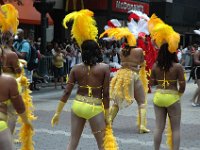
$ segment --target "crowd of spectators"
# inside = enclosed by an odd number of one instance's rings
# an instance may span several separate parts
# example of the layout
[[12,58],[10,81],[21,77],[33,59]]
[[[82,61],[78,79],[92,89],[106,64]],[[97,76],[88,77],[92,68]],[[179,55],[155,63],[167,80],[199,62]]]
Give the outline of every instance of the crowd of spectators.
[[[55,84],[55,88],[57,88],[57,81],[61,82],[61,88],[63,89],[65,88],[63,83],[66,80],[71,69],[74,65],[82,62],[81,55],[81,51],[74,39],[67,39],[63,42],[59,42],[55,41],[49,42],[47,44],[46,52],[42,54],[40,53],[41,39],[42,38],[37,38],[35,41],[33,34],[28,35],[25,40],[29,41],[30,45],[35,48],[38,52],[38,65],[41,59],[42,60],[44,61],[43,65],[45,65],[48,71],[45,75],[41,73],[41,69],[40,67],[35,69],[31,72],[31,76],[30,80],[31,84],[31,89],[34,90],[39,90],[36,84],[41,82],[45,83],[52,82],[52,80]],[[111,68],[120,68],[120,63],[121,63],[119,55],[119,52],[123,42],[122,41],[104,40],[101,39],[99,42],[100,50],[101,48],[102,58],[102,62],[109,64]],[[177,57],[179,62],[183,65],[186,70],[188,70],[192,69],[193,63],[193,56],[196,50],[200,50],[200,46],[196,44],[192,44],[184,48],[181,45],[179,49],[178,48]],[[13,51],[15,51],[14,48]],[[32,79],[33,76],[33,81]]]

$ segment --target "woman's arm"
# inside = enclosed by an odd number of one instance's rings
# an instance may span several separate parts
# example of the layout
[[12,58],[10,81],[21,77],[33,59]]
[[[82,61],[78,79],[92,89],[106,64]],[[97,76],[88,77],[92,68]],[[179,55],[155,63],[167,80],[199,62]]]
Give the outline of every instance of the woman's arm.
[[60,100],[55,113],[51,121],[52,127],[56,124],[57,125],[59,121],[60,115],[69,97],[74,86],[76,80],[75,78],[75,74],[74,72],[75,68],[74,66],[70,72],[69,79],[67,82],[66,88],[62,97]]
[[25,112],[25,108],[24,103],[20,94],[19,95],[18,86],[16,80],[13,78],[12,80],[11,78],[9,83],[11,86],[9,92],[10,97],[11,101],[11,102],[13,105],[15,109],[18,114],[21,114]]
[[185,80],[184,71],[183,67],[179,64],[176,65],[178,65],[177,68],[178,72],[178,76],[179,90],[178,88],[179,93],[183,94],[185,90],[186,84]]
[[155,63],[152,68],[150,77],[150,81],[149,81],[151,86],[156,85],[157,85],[156,75],[155,71],[156,65]]
[[67,82],[67,84],[62,97],[60,101],[62,101],[62,102],[66,103],[69,97],[74,86],[76,81],[75,76],[75,68],[74,66],[70,72],[69,79]]
[[108,109],[109,107],[109,100],[110,102],[109,97],[109,88],[110,74],[109,66],[107,64],[105,68],[105,73],[103,87],[103,101],[104,109]]

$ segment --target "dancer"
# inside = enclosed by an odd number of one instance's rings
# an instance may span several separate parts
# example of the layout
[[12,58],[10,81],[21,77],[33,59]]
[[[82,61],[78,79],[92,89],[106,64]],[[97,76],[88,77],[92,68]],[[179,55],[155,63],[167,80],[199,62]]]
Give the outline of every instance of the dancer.
[[196,84],[197,82],[197,86],[198,86],[193,95],[192,100],[192,106],[195,107],[200,106],[200,51],[198,50],[196,50],[194,54],[194,67],[192,69],[192,77],[195,81]]
[[[81,11],[68,14],[65,18],[63,22],[64,25],[67,29],[66,23],[72,19],[74,20],[72,28],[72,32],[73,38],[75,38],[82,51],[82,59],[83,63],[74,66],[71,71],[69,77],[66,88],[64,94],[61,98],[54,116],[53,117],[51,122],[53,126],[58,123],[61,112],[70,95],[73,88],[76,83],[78,86],[78,91],[72,106],[71,117],[71,134],[70,141],[68,145],[68,150],[75,150],[79,142],[86,120],[88,120],[90,124],[93,133],[96,139],[98,147],[101,150],[108,148],[112,150],[117,149],[117,146],[114,141],[110,141],[106,136],[108,130],[111,131],[110,128],[106,128],[106,124],[110,126],[109,113],[109,76],[110,74],[108,65],[102,63],[98,63],[100,49],[96,41],[98,31],[95,25],[96,23],[93,17],[93,12],[86,10],[81,10]],[[111,145],[107,145],[107,141],[111,143]],[[112,135],[108,137],[110,137],[113,139]],[[104,114],[104,108],[105,110],[105,117]]]
[[152,38],[155,42],[155,43],[160,49],[158,55],[157,60],[153,67],[151,77],[151,84],[157,84],[157,89],[154,96],[153,100],[156,119],[156,128],[154,134],[154,142],[155,150],[160,150],[160,145],[162,138],[162,134],[165,127],[166,121],[166,117],[169,116],[169,123],[167,137],[167,143],[171,150],[179,150],[180,142],[180,129],[181,111],[180,100],[181,96],[184,92],[186,83],[185,84],[184,72],[182,66],[178,62],[176,53],[180,39],[180,35],[174,31],[172,27],[167,25],[155,15],[152,15],[148,24],[150,33]]
[[[137,40],[137,47],[142,48],[142,49],[144,52],[144,59],[146,63],[145,69],[146,71],[146,75],[149,82],[152,67],[156,60],[157,56],[157,51],[154,45],[152,44],[150,34],[149,36],[148,25],[149,17],[144,13],[143,13],[140,11],[130,10],[132,11],[129,11],[130,14],[128,18],[129,23],[128,21],[127,25],[130,31],[133,33]],[[148,85],[148,93],[151,93],[151,88],[149,84]]]
[[[11,51],[12,47],[13,35],[16,34],[18,25],[19,24],[18,17],[18,12],[13,5],[9,4],[6,4],[1,6],[0,17],[0,27],[2,35],[1,38],[1,43],[2,43],[1,47],[3,51],[3,59],[2,66],[3,72],[8,74],[15,78],[18,84],[18,89],[20,94],[22,95],[26,110],[26,114],[31,121],[35,119],[35,118],[32,113],[33,109],[32,101],[30,96],[30,92],[28,88],[29,84],[27,79],[24,75],[24,73],[23,66],[20,66],[17,55]],[[19,132],[19,138],[22,143],[22,149],[26,147],[26,150],[33,149],[33,145],[32,138],[34,132],[31,128],[26,126],[23,123],[22,125]],[[7,102],[7,113],[8,117],[7,121],[12,134],[13,134],[16,122],[17,116],[15,109],[13,107],[10,102]],[[19,118],[19,123],[22,123],[20,119]],[[26,61],[22,63],[26,64]],[[23,88],[23,93],[22,91]]]
[[145,69],[143,50],[141,48],[137,48],[136,45],[136,40],[134,36],[129,30],[128,28],[112,28],[105,31],[105,32],[101,34],[100,38],[104,36],[106,33],[109,37],[113,37],[119,40],[122,38],[126,38],[127,42],[124,47],[121,51],[120,55],[122,68],[119,69],[117,73],[112,79],[110,85],[110,96],[114,103],[110,111],[112,121],[113,121],[117,114],[120,108],[128,107],[130,105],[136,100],[138,105],[138,123],[139,133],[146,133],[150,132],[150,130],[146,128],[146,107],[145,96],[144,87],[142,84],[139,73],[141,70],[141,68]]
[[3,60],[2,62],[3,56],[3,51],[1,47],[0,49],[0,87],[4,87],[5,88],[1,88],[0,93],[0,134],[0,146],[1,150],[12,150],[14,149],[12,140],[12,136],[9,127],[8,129],[7,118],[7,103],[9,103],[11,102],[18,114],[21,118],[26,127],[30,128],[33,130],[32,124],[31,123],[27,117],[27,112],[26,114],[25,108],[21,95],[19,94],[18,87],[16,80],[12,77],[1,72],[2,66]]

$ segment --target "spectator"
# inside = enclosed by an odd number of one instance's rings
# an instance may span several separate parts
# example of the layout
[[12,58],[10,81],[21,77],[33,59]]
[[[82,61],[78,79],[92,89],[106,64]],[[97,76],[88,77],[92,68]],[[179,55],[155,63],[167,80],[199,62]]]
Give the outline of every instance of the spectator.
[[[18,29],[16,39],[15,39],[16,41],[13,46],[15,51],[18,56],[18,58],[26,60],[28,62],[30,59],[31,52],[31,48],[29,43],[28,41],[24,39],[24,30],[22,29]],[[26,77],[28,78],[30,83],[32,83],[32,77],[33,71],[29,71],[26,67],[24,68]]]
[[55,85],[55,89],[57,89],[57,80],[60,79],[61,81],[61,89],[62,89],[66,88],[63,86],[63,82],[64,68],[64,56],[61,52],[61,48],[57,47],[55,50],[54,48],[55,52],[53,58],[53,62],[54,68],[53,66],[54,74],[54,79]]

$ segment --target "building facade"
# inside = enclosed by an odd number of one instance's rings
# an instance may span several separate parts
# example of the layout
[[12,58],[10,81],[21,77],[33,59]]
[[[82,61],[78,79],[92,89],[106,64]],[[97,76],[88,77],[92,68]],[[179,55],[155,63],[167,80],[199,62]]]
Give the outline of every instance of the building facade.
[[[94,11],[97,22],[99,33],[102,33],[106,24],[109,19],[116,18],[125,26],[127,21],[128,11],[133,9],[135,10],[139,10],[145,13],[150,16],[154,13],[161,18],[167,23],[173,26],[175,30],[181,34],[181,44],[185,46],[193,42],[199,42],[199,36],[194,34],[193,30],[200,28],[200,9],[198,8],[200,5],[200,0],[58,0],[54,0],[56,3],[54,9],[49,13],[54,22],[54,40],[61,41],[65,39],[70,37],[70,31],[66,30],[62,27],[62,21],[65,15],[75,10],[79,10],[85,8]],[[51,0],[45,0],[48,1],[53,1]]]

